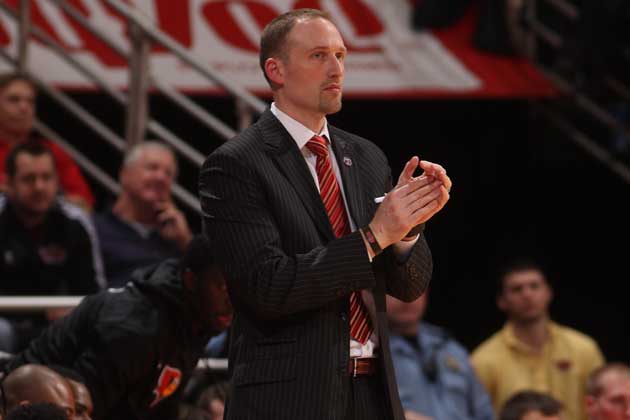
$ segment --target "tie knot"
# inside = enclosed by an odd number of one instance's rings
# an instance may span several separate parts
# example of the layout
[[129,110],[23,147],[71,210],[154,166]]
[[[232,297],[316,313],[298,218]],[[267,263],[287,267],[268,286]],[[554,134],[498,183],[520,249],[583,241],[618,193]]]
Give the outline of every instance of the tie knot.
[[326,158],[328,155],[328,146],[327,141],[325,137],[316,135],[309,140],[306,145],[310,151],[316,155],[316,156]]

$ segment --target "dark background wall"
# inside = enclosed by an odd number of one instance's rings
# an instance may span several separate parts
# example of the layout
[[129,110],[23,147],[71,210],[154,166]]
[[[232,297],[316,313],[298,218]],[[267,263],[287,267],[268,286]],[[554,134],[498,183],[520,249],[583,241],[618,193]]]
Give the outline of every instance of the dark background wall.
[[[608,359],[630,362],[630,342],[628,338],[628,298],[626,293],[630,205],[627,195],[630,187],[545,122],[528,102],[515,100],[422,100],[349,100],[340,113],[330,117],[331,123],[368,138],[380,145],[390,160],[394,175],[398,175],[406,160],[414,154],[445,166],[454,184],[450,201],[445,209],[429,223],[426,234],[434,255],[435,267],[427,319],[448,328],[470,350],[502,325],[503,318],[494,305],[494,269],[507,257],[519,255],[533,256],[547,266],[550,278],[554,281],[556,294],[552,309],[553,318],[593,336],[600,344]],[[121,156],[50,104],[46,98],[40,98],[40,115],[69,137],[75,145],[115,175]],[[152,97],[151,105],[152,116],[207,154],[221,143],[200,125],[180,114],[161,97]],[[122,133],[124,115],[120,108],[99,94],[75,93],[73,97],[100,116],[113,128]],[[196,97],[199,103],[234,122],[233,104],[230,100],[213,97]],[[183,163],[180,181],[195,192],[197,170]],[[111,196],[94,184],[99,200],[98,209],[104,208]],[[199,229],[199,217],[189,213],[190,224]]]

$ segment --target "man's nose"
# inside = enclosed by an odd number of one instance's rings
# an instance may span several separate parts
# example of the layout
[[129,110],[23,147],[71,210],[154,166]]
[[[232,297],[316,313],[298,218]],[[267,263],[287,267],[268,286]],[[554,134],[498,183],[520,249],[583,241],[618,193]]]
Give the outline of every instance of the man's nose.
[[338,57],[333,55],[331,59],[329,61],[329,77],[338,77],[343,76],[344,70],[344,64],[342,60]]
[[31,102],[28,100],[24,99],[19,101],[18,102],[18,107],[21,113],[30,113],[32,110],[33,106]]
[[47,182],[45,179],[41,178],[36,178],[34,184],[34,189],[38,191],[40,191],[44,189],[47,183]]

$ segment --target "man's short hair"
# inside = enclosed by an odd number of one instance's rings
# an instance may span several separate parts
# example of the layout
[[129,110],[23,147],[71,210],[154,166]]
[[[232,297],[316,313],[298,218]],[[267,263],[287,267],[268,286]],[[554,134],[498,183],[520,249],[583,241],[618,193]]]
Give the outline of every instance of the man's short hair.
[[288,35],[291,30],[299,20],[310,20],[320,18],[331,21],[331,17],[328,13],[317,9],[301,8],[279,15],[266,25],[261,36],[259,62],[265,78],[272,88],[274,86],[268,77],[265,70],[265,63],[268,58],[275,57],[279,57],[283,60],[287,58],[287,39]]
[[499,420],[522,420],[523,416],[528,413],[534,411],[538,411],[546,416],[556,415],[561,413],[563,406],[558,400],[547,394],[535,391],[525,390],[515,394],[506,401],[503,406],[500,413]]
[[165,144],[161,142],[153,140],[149,140],[138,143],[130,148],[126,154],[123,160],[123,167],[127,167],[132,165],[141,158],[144,152],[148,150],[157,150],[168,153],[173,156],[175,163],[175,168],[177,172],[177,160],[174,152],[172,148]]
[[587,380],[585,394],[591,396],[596,397],[600,396],[604,388],[604,383],[603,378],[609,374],[615,374],[630,379],[630,366],[622,363],[614,362],[604,365],[594,370],[589,376]]
[[50,156],[53,164],[53,168],[55,168],[55,159],[51,150],[41,142],[36,140],[28,140],[28,141],[16,144],[8,154],[5,160],[5,173],[10,177],[14,177],[17,170],[17,159],[20,154],[27,154],[33,156],[41,156],[46,155]]
[[6,87],[16,81],[20,81],[25,83],[29,85],[34,91],[37,91],[36,87],[31,79],[26,75],[22,73],[18,72],[11,72],[5,73],[0,74],[0,91]]
[[504,291],[505,283],[506,278],[513,273],[532,270],[542,273],[545,280],[550,287],[551,285],[546,275],[546,271],[542,264],[530,257],[519,257],[510,260],[502,264],[497,271],[496,282],[496,287],[497,295],[501,295]]
[[205,235],[199,234],[193,237],[179,263],[179,267],[182,272],[188,270],[194,273],[199,278],[208,268],[218,268],[217,261],[213,255],[211,244]]
[[32,404],[28,404],[20,405],[10,411],[5,420],[68,420],[68,416],[64,409],[56,405],[49,403],[34,403]]

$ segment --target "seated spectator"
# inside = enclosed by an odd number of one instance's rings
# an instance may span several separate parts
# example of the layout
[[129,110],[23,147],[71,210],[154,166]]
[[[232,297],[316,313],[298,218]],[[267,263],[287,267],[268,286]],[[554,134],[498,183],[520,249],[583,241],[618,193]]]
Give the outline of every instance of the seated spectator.
[[470,364],[468,352],[444,330],[422,320],[427,304],[427,292],[413,302],[406,303],[387,295],[387,313],[391,330],[390,346],[402,405],[405,411],[406,420],[444,419],[455,420],[494,420],[492,404],[487,393],[476,377]]
[[[35,403],[33,404],[24,404],[15,408],[7,415],[6,420],[69,420],[65,410],[53,404],[47,403]],[[2,419],[1,415],[0,419]]]
[[10,372],[2,382],[3,399],[6,405],[3,409],[5,414],[11,412],[14,408],[24,404],[35,403],[50,403],[62,408],[66,412],[68,420],[74,419],[74,399],[70,386],[62,376],[45,366],[32,364],[26,364]]
[[192,241],[182,260],[171,259],[135,272],[133,280],[121,289],[111,289],[85,298],[77,308],[61,321],[50,326],[21,353],[15,356],[6,367],[10,371],[26,363],[67,366],[79,373],[84,380],[94,402],[94,419],[155,420],[176,419],[182,392],[198,362],[210,337],[227,328],[231,321],[232,311],[223,275],[212,257],[208,241],[201,236]]
[[48,140],[34,136],[33,127],[36,112],[35,105],[37,92],[33,83],[25,76],[16,73],[0,74],[0,192],[6,188],[6,183],[4,166],[6,156],[15,145],[31,140],[39,142],[48,148],[55,158],[55,162],[61,190],[68,200],[86,209],[91,209],[94,204],[94,198],[91,191],[80,170],[68,154],[56,144]]
[[554,398],[546,394],[534,391],[520,391],[507,400],[500,413],[499,420],[563,420],[562,413],[562,404]]
[[180,256],[192,237],[185,215],[173,203],[171,193],[177,170],[177,166],[174,154],[167,146],[156,142],[144,142],[133,147],[126,156],[119,174],[119,178],[122,189],[113,207],[104,213],[95,216],[95,221],[105,265],[106,278],[110,287],[120,287],[125,283],[136,268],[156,263],[168,258]]
[[585,402],[589,420],[630,420],[630,366],[619,363],[610,363],[595,370],[590,376],[587,382]]
[[[96,292],[104,282],[101,259],[95,230],[88,215],[79,207],[58,196],[58,185],[53,153],[39,142],[25,142],[15,146],[6,158],[6,196],[0,196],[0,295],[84,295]],[[5,336],[0,338],[0,351],[18,351],[50,321],[63,316],[68,310],[48,310],[45,317],[39,314],[6,317],[11,322],[2,321]]]
[[498,279],[497,306],[507,315],[507,321],[503,328],[480,345],[472,354],[472,363],[481,381],[488,391],[497,411],[516,391],[533,390],[547,393],[563,403],[567,418],[573,420],[585,420],[583,402],[586,380],[591,371],[603,364],[604,359],[598,346],[593,339],[575,330],[552,322],[548,310],[553,295],[551,287],[541,267],[531,260],[516,260],[506,266]]
[[84,380],[77,372],[70,368],[58,365],[49,365],[48,367],[65,378],[72,390],[75,403],[75,413],[74,420],[91,420],[91,416],[93,411],[93,402],[90,393],[84,383]]

